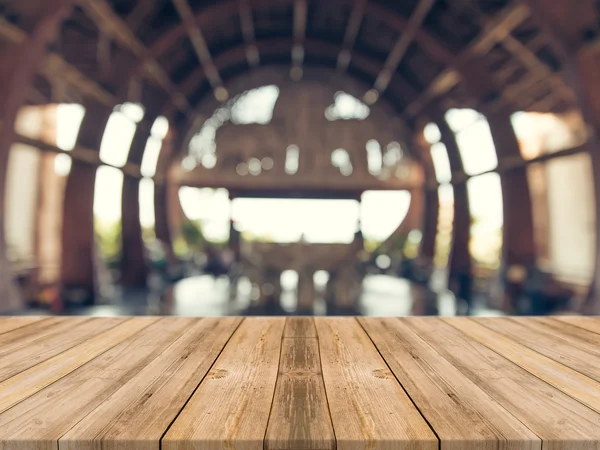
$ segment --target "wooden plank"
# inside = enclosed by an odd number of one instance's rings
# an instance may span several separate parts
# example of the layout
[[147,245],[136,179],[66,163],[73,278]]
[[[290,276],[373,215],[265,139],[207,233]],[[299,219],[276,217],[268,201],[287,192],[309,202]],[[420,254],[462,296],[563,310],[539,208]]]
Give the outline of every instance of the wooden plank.
[[315,322],[318,335],[324,381],[328,398],[338,450],[357,449],[438,449],[438,440],[396,380],[366,334],[354,318],[316,318]]
[[151,450],[159,448],[160,439],[200,383],[231,336],[242,320],[241,318],[207,318],[196,322],[186,330],[184,334],[155,359],[125,384],[106,401],[68,432],[59,442],[59,450],[94,450],[98,448],[123,448],[141,450]]
[[287,318],[279,366],[279,372],[266,436],[265,450],[304,449],[323,450],[335,449],[335,440],[322,375],[317,337],[304,337],[308,335],[315,335],[313,318]]
[[185,318],[160,319],[132,337],[112,348],[88,363],[0,414],[0,450],[36,450],[57,449],[58,439],[102,403],[159,355],[189,327],[198,319]]
[[536,331],[543,332],[570,343],[580,349],[596,357],[600,357],[600,336],[596,333],[585,330],[573,325],[568,324],[557,321],[550,317],[535,317],[528,321],[524,321],[522,317],[515,317],[514,320],[522,325],[525,325]]
[[36,343],[42,342],[50,337],[63,334],[68,330],[80,324],[90,321],[90,317],[54,317],[34,323],[26,327],[18,328],[10,332],[0,335],[0,356],[10,353],[22,348],[26,348]]
[[563,316],[561,317],[554,317],[554,319],[571,325],[576,326],[595,333],[600,334],[600,317],[589,317],[567,316]]
[[44,320],[49,319],[46,317],[30,316],[32,317],[0,317],[0,334],[6,333],[13,330]]
[[104,319],[97,319],[87,320],[61,331],[47,336],[43,339],[35,340],[25,347],[21,346],[11,351],[0,351],[0,382],[6,380],[11,377],[44,361],[53,357],[91,337],[97,335],[128,320],[124,318],[106,318]]
[[85,364],[104,352],[132,336],[147,326],[157,321],[159,318],[133,318],[66,351],[23,371],[0,384],[0,413],[4,411],[56,381]]
[[[561,363],[526,346],[522,336],[518,334],[518,342],[513,340],[514,336],[504,335],[484,326],[486,322],[479,318],[477,322],[464,318],[456,319],[449,322],[454,327],[541,379],[600,413],[600,383]],[[504,320],[498,324],[505,324]]]
[[284,338],[316,338],[317,336],[313,318],[309,317],[291,317],[287,318],[284,332]]
[[[600,355],[594,346],[584,343],[580,343],[565,339],[559,335],[559,330],[547,328],[541,323],[532,318],[526,321],[509,318],[493,318],[498,320],[487,318],[480,318],[478,323],[527,347],[534,351],[595,380],[600,382]],[[600,344],[600,336],[590,333],[591,336],[596,336]],[[584,329],[581,333],[588,333]],[[596,390],[600,387],[596,384]]]
[[192,397],[163,439],[161,446],[163,450],[184,450],[199,449],[206,450],[232,448],[237,450],[262,449],[277,377],[278,365],[285,319],[281,318],[255,318],[245,321],[236,331],[209,373]]
[[413,331],[408,328],[395,318],[358,318],[359,322],[373,341],[394,374],[441,441],[441,447],[445,450],[518,449],[541,449],[541,440],[525,426],[498,404],[489,396],[426,343]]
[[600,449],[600,415],[564,393],[550,385],[449,325],[450,319],[443,321],[437,318],[421,318],[413,317],[409,320],[399,319],[405,325],[418,333],[420,337],[434,347],[439,354],[450,362],[466,376],[537,435],[542,438],[543,448],[577,450]]

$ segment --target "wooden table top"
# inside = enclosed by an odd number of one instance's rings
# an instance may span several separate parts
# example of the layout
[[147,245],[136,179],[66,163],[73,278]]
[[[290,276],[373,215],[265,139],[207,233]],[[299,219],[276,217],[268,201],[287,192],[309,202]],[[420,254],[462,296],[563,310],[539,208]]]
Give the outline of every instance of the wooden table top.
[[600,318],[314,318],[170,318],[0,317],[0,450],[58,450],[157,450],[224,449],[228,450],[429,449],[455,450],[488,449],[555,449],[600,450]]

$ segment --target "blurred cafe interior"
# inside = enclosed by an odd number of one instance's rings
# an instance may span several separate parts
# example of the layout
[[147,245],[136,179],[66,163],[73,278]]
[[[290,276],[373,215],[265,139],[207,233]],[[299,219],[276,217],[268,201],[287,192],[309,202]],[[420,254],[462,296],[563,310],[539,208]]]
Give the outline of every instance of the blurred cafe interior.
[[375,316],[600,314],[600,140],[600,1],[541,0],[171,0],[0,0],[0,314],[71,315],[366,315]]

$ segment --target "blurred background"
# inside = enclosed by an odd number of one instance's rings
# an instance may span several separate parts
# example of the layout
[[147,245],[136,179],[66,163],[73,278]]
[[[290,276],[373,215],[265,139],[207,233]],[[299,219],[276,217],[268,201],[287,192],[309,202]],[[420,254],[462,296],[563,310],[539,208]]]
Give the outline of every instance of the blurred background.
[[0,314],[154,315],[309,314],[417,315],[600,314],[598,219],[600,211],[600,88],[600,4],[594,1],[544,0],[220,0],[0,0]]

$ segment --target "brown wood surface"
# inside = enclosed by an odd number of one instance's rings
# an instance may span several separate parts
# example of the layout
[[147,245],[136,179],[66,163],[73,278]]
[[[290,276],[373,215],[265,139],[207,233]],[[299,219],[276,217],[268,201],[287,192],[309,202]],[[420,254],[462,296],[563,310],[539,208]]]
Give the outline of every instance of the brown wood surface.
[[336,449],[547,450],[600,450],[600,318],[244,318],[68,318],[0,317],[0,450],[178,450],[205,449],[332,450]]

